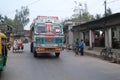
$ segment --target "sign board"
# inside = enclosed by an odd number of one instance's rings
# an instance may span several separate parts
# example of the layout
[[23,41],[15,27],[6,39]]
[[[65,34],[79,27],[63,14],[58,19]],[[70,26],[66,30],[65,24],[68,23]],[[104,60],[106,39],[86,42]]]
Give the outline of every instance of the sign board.
[[48,23],[46,22],[50,23],[48,22],[55,23],[59,23],[59,20],[57,16],[38,16],[35,20],[34,18],[34,22],[39,23]]

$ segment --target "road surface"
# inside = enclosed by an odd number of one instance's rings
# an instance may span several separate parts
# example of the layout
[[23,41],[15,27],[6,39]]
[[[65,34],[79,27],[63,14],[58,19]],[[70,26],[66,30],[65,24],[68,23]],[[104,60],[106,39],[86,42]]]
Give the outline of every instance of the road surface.
[[0,75],[0,80],[120,80],[120,65],[107,62],[107,61],[100,60],[100,59],[87,56],[75,56],[73,52],[65,50],[61,53],[60,58],[56,58],[55,59],[54,54],[48,55],[40,55],[40,57],[36,58],[34,58],[32,53],[30,52],[29,48],[29,44],[25,44],[25,48],[24,53],[12,53],[10,50],[8,57],[7,65],[5,69]]

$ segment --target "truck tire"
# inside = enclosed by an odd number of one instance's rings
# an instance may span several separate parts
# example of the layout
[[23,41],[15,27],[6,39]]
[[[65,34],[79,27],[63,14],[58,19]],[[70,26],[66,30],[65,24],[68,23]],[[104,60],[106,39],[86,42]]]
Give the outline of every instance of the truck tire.
[[3,68],[1,68],[0,71],[1,73],[3,70]]
[[35,50],[34,53],[34,57],[37,57],[37,54]]
[[60,54],[61,53],[55,53],[55,56],[58,58]]
[[33,52],[33,41],[30,46],[31,50],[30,48],[31,52]]
[[14,50],[11,51],[14,53]]

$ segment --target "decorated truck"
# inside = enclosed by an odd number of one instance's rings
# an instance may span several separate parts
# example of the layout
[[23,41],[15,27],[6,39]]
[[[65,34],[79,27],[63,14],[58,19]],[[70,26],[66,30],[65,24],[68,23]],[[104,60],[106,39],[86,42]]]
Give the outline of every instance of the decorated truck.
[[30,49],[32,53],[33,51],[34,57],[37,57],[39,54],[44,53],[44,54],[49,53],[55,53],[55,56],[58,57],[59,57],[60,53],[62,50],[62,46],[64,42],[64,37],[63,26],[61,25],[59,20],[58,17],[54,16],[39,16],[33,20],[33,22],[30,27],[30,38],[31,40]]

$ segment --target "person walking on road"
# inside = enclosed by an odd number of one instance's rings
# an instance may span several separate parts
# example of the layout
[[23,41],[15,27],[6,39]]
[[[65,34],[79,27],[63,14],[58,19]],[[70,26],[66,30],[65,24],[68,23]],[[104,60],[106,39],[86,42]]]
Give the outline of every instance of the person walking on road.
[[13,44],[13,48],[17,49],[18,47],[18,40],[16,40],[18,39],[14,40]]
[[81,56],[85,55],[84,54],[84,52],[85,44],[83,40],[81,40],[80,45],[79,44]]

